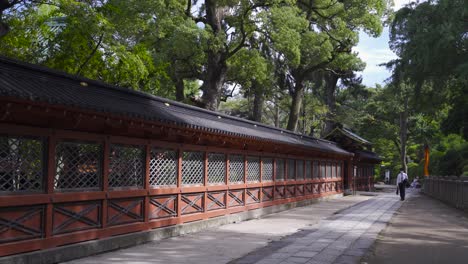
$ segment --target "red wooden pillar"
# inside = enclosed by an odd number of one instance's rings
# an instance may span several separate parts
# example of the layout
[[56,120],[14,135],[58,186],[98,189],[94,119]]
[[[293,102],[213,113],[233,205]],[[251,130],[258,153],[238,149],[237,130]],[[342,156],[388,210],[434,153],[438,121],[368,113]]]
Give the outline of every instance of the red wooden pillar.
[[349,159],[348,162],[348,177],[350,184],[351,188],[353,192],[356,191],[356,185],[354,173],[354,168],[353,159]]
[[322,162],[321,160],[317,160],[318,172],[319,181],[321,181],[322,177],[321,162]]
[[[208,151],[205,151],[203,155],[204,157],[204,186],[207,187],[208,187]],[[208,197],[207,192],[208,194],[208,188],[206,188],[204,189],[203,208],[203,212],[206,213],[208,210],[207,206],[208,204],[208,200],[207,202]],[[205,215],[204,219],[206,219],[206,214],[203,214]]]
[[272,192],[272,199],[274,202],[276,189],[276,185],[277,179],[276,181],[277,173],[277,158],[273,158],[273,183],[272,187],[273,185]]
[[248,171],[247,168],[248,165],[247,160],[247,155],[242,155],[244,159],[244,185],[243,198],[243,202],[244,206],[246,206],[247,198],[247,183],[248,185],[247,176]]
[[344,177],[345,179],[344,168],[345,170],[344,165],[345,164],[344,161],[340,161],[340,170],[341,186],[341,191],[344,192],[345,190]]
[[[54,131],[52,131],[48,138],[47,162],[47,172],[46,189],[46,193],[50,195],[54,194],[54,183],[56,170],[55,166],[56,160],[55,162],[56,150],[57,139]],[[51,197],[46,205],[45,226],[45,238],[50,238],[53,234],[53,200]]]
[[110,138],[111,137],[107,136],[104,141],[103,163],[103,167],[102,174],[103,174],[102,181],[102,189],[105,194],[105,198],[102,202],[102,214],[101,225],[104,229],[107,225],[107,220],[108,216],[107,212],[108,204],[108,200],[107,200],[109,189],[108,190],[109,176],[110,152]]
[[230,180],[229,176],[230,170],[230,154],[228,153],[227,152],[225,156],[226,162],[226,170],[225,177],[226,191],[226,195],[225,206],[227,210],[229,207],[229,184]]
[[177,198],[177,216],[179,219],[179,221],[181,221],[182,211],[182,196],[181,192],[182,188],[182,159],[183,151],[180,149],[177,150],[178,154],[177,173],[177,187],[178,191]]
[[151,151],[151,147],[150,142],[149,140],[147,144],[145,147],[145,170],[144,187],[146,191],[146,194],[144,200],[144,207],[145,205],[144,214],[144,221],[145,223],[149,223],[150,209],[150,195],[149,197],[150,189],[150,167]]
[[322,189],[321,186],[323,179],[322,176],[323,178],[322,171],[322,160],[317,160],[318,172],[318,179],[319,177],[318,181],[316,190],[318,191],[318,194],[320,197]]
[[[262,183],[263,181],[262,177],[263,171],[263,155],[259,157],[259,174],[260,172],[259,178],[259,182]],[[263,200],[263,187],[262,184],[259,188],[259,200],[261,204]]]
[[284,160],[284,181],[285,183],[288,179],[289,162],[289,161],[288,157],[287,159]]
[[307,171],[306,171],[307,169],[307,165],[306,167],[307,160],[303,160],[302,163],[302,180],[305,181],[306,179]]

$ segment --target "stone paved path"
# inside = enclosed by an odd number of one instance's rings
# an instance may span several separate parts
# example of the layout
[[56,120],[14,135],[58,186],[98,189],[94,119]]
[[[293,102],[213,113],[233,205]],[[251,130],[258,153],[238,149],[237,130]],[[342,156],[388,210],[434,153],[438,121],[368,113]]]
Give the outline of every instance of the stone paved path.
[[367,252],[376,239],[379,232],[384,229],[396,210],[400,207],[402,203],[395,194],[388,193],[377,196],[367,201],[345,210],[338,214],[323,221],[317,225],[306,228],[299,232],[276,242],[271,243],[270,245],[230,263],[243,264],[253,263],[262,264],[274,264],[278,263],[285,264],[293,263],[324,264],[329,263],[344,264],[359,263],[359,261]]
[[380,233],[378,238],[370,251],[365,258],[360,261],[371,264],[387,264],[400,263],[423,264],[449,263],[452,264],[464,264],[468,263],[468,213],[461,211],[439,201],[422,194],[415,194],[412,198],[403,204],[391,220],[389,224],[384,231]]
[[267,216],[263,218],[224,226],[214,229],[192,234],[152,242],[142,245],[89,257],[69,262],[74,264],[93,263],[101,263],[105,264],[116,263],[146,264],[153,263],[201,263],[205,264],[216,263],[270,263],[356,263],[373,243],[377,235],[385,226],[401,203],[394,194],[381,194],[377,196],[349,196],[315,204]]

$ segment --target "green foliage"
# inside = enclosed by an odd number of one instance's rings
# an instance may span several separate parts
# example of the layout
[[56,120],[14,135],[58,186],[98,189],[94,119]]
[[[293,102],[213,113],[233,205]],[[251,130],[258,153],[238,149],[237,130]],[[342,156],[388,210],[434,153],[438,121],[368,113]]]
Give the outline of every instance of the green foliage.
[[464,0],[441,0],[437,1],[431,0],[417,4],[413,3],[412,5],[400,9],[396,14],[391,29],[391,46],[400,58],[400,66],[407,76],[415,82],[425,81],[426,80],[438,82],[448,80],[452,77],[467,77],[468,55],[466,48],[467,43],[466,34],[466,20],[468,17],[468,6]]
[[301,38],[301,32],[307,31],[308,21],[298,8],[292,6],[290,7],[272,8],[263,21],[267,31],[271,32],[270,36],[275,50],[284,55],[286,61],[294,67],[299,66],[301,59],[301,46],[303,42]]
[[226,114],[243,118],[248,118],[250,113],[249,114],[250,110],[248,100],[239,96],[240,97],[235,97],[227,101],[220,104],[220,111]]
[[235,55],[229,60],[229,67],[228,76],[233,79],[243,87],[247,88],[251,87],[253,81],[260,83],[267,83],[270,85],[272,84],[267,81],[271,80],[271,68],[266,58],[264,58],[258,50],[254,50],[242,49]]
[[27,4],[8,13],[5,18],[11,28],[11,32],[0,40],[0,54],[40,64],[81,76],[135,89],[158,93],[159,83],[155,76],[164,75],[161,68],[154,65],[149,45],[145,44],[142,36],[148,28],[147,21],[151,15],[142,11],[135,1],[127,1],[125,6],[121,1],[108,1],[102,4],[81,2],[65,0],[59,0],[44,4]]
[[414,87],[415,103],[419,111],[429,112],[433,110],[439,111],[434,105],[451,106],[444,127],[445,133],[462,133],[468,140],[468,124],[465,117],[468,104],[466,97],[468,82],[468,43],[466,25],[468,17],[468,6],[464,0],[432,0],[419,3],[413,3],[401,9],[395,14],[395,18],[391,25],[390,46],[400,58],[387,64],[394,69],[392,78],[394,83],[410,82]]
[[443,137],[433,149],[432,152],[430,167],[431,174],[436,175],[453,175],[457,176],[461,175],[465,171],[464,168],[468,163],[468,141],[464,140],[460,135],[451,134],[449,136]]

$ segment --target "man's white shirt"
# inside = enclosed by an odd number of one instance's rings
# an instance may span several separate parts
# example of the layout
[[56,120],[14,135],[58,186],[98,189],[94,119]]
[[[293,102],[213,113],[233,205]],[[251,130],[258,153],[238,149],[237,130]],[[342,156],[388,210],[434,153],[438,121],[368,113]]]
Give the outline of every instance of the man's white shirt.
[[400,172],[397,177],[396,185],[398,186],[399,183],[404,181],[405,179],[408,180],[408,177],[406,173],[402,172]]

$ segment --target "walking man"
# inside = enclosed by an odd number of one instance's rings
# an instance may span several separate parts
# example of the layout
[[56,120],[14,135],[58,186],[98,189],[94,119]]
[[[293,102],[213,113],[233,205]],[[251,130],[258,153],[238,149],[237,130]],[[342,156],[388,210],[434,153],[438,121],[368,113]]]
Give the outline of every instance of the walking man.
[[399,192],[402,202],[405,198],[405,192],[406,184],[408,180],[408,177],[403,168],[400,168],[400,172],[397,176],[397,180],[396,182],[398,190],[399,188]]

